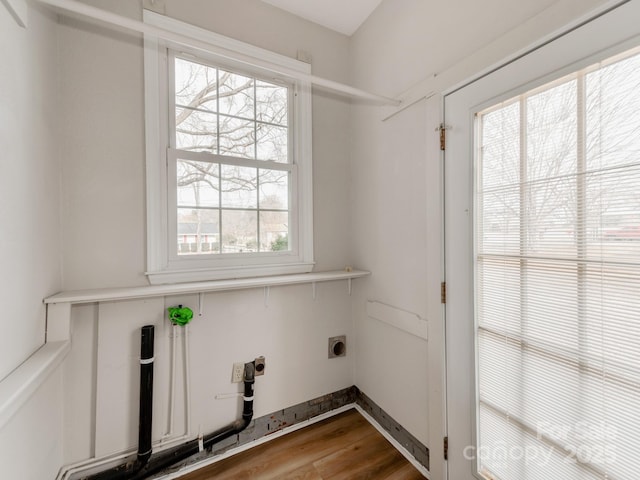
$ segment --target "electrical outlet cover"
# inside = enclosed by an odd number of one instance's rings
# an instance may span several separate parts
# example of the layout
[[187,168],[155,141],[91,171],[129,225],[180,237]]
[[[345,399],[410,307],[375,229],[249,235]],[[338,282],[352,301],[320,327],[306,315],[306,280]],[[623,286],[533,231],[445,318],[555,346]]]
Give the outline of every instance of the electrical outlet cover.
[[232,378],[232,383],[239,383],[243,381],[244,371],[244,363],[234,363],[233,365]]

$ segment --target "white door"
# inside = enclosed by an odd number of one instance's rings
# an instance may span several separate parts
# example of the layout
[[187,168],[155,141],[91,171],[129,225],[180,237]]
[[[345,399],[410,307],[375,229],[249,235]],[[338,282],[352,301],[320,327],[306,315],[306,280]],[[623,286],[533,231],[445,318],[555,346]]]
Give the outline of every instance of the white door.
[[[640,445],[640,377],[640,321],[639,286],[634,283],[640,276],[640,194],[640,172],[635,172],[640,157],[640,122],[640,98],[620,102],[620,113],[605,122],[620,121],[620,151],[600,153],[599,161],[612,163],[593,174],[588,149],[603,148],[607,140],[593,139],[593,109],[600,108],[587,99],[599,62],[640,45],[640,1],[631,1],[484,77],[445,96],[445,123],[448,127],[445,157],[445,267],[447,287],[446,324],[448,467],[448,480],[495,479],[504,480],[626,478],[629,459],[624,445]],[[615,184],[606,184],[609,173],[622,166],[630,169],[617,177]],[[495,314],[481,326],[478,319],[491,303]],[[582,418],[591,437],[575,438]],[[503,191],[496,197],[483,194],[502,181]],[[543,156],[545,165],[526,166],[534,155]],[[553,190],[536,190],[538,182],[553,181]],[[494,178],[489,162],[497,163],[501,169]],[[481,164],[484,154],[492,148],[494,157]],[[622,85],[630,75],[620,75],[612,81]],[[490,125],[501,125],[502,133],[491,134]],[[532,320],[524,327],[520,315],[530,315]],[[612,435],[618,452],[608,452]],[[602,398],[592,399],[594,389],[600,389]],[[598,136],[608,130],[603,119]],[[531,153],[537,147],[555,150]],[[636,158],[621,158],[621,150]],[[606,105],[606,88],[599,98]],[[594,200],[594,181],[600,183]],[[514,188],[507,188],[511,174]],[[599,414],[604,422],[595,425]]]

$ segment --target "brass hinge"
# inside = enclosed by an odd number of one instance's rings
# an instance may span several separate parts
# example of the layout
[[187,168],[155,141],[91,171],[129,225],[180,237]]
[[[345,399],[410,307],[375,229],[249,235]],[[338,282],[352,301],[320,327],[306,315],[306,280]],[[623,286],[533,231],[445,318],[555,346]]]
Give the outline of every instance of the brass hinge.
[[444,460],[448,460],[448,436],[446,437],[444,437],[443,444]]
[[446,130],[451,129],[451,126],[449,126],[443,123],[442,123],[435,129],[438,133],[439,131],[440,141],[440,149],[441,151],[445,151],[446,147]]
[[446,297],[447,293],[446,288],[446,282],[441,282],[441,302],[442,304],[446,304]]
[[439,126],[440,140],[440,149],[441,151],[445,151],[446,147],[446,127],[443,123]]

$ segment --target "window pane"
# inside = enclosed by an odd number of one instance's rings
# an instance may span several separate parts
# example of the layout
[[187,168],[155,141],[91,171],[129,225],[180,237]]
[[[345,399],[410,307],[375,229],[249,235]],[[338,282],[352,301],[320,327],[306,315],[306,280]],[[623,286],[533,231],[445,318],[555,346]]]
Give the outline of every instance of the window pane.
[[216,69],[211,67],[177,58],[175,60],[175,101],[176,105],[213,111],[217,111],[217,90]]
[[576,81],[574,80],[534,95],[527,99],[527,147],[526,181],[538,180],[576,172],[577,136],[576,132],[577,108]]
[[219,77],[220,85],[219,94],[220,98],[219,107],[221,113],[248,119],[254,119],[254,80],[251,78],[219,70]]
[[213,163],[179,160],[177,162],[177,206],[214,207],[219,206],[219,164]]
[[255,252],[258,250],[257,212],[246,210],[222,210],[222,253],[232,253]]
[[499,186],[514,185],[520,182],[520,134],[519,130],[520,116],[519,102],[517,102],[482,116],[482,143],[481,170],[482,176],[479,188],[483,191],[489,190]]
[[289,216],[288,212],[260,212],[260,251],[276,251],[289,250],[288,232],[289,220]]
[[577,202],[576,178],[562,178],[551,181],[538,183],[527,189],[526,199],[526,254],[533,255],[555,256],[564,258],[576,255],[575,235],[578,228],[576,224]]
[[204,209],[178,208],[178,255],[217,253],[219,252],[219,211],[216,209]]
[[603,256],[609,261],[619,261],[624,262],[633,261],[640,257],[640,186],[640,165],[626,168],[625,175],[620,175],[616,168],[586,175],[587,227],[587,257],[598,259]]
[[283,171],[260,169],[260,209],[274,209],[287,210],[289,197],[289,172]]
[[217,149],[217,116],[211,113],[195,111],[190,109],[176,108],[176,148],[184,150],[195,151],[204,151],[216,153]]
[[257,158],[261,160],[270,160],[285,163],[288,161],[288,131],[286,127],[279,127],[263,124],[258,124],[257,131]]
[[640,79],[637,72],[640,72],[640,55],[636,55],[612,64],[588,74],[586,79],[587,101],[587,128],[588,134],[587,157],[587,169],[592,169],[638,162],[640,158]]
[[257,208],[257,169],[253,168],[228,165],[222,165],[222,206],[226,208],[232,207],[237,208]]
[[256,83],[256,110],[257,120],[264,122],[287,126],[288,109],[287,107],[288,93],[287,88],[263,82],[258,80]]
[[254,129],[255,123],[251,121],[238,119],[221,115],[219,118],[220,124],[220,155],[226,155],[254,159],[255,157],[255,134]]
[[481,214],[478,220],[478,239],[481,243],[482,251],[487,253],[518,254],[521,248],[520,237],[520,196],[519,187],[515,185],[500,189],[498,188],[484,193],[480,198],[478,208]]

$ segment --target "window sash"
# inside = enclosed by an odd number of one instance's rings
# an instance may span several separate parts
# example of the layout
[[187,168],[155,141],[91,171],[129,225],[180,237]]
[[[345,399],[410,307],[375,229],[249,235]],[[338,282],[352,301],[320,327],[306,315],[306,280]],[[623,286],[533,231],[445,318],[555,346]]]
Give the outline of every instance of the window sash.
[[[293,141],[295,125],[294,113],[294,102],[296,94],[296,83],[289,83],[265,76],[250,68],[243,70],[227,63],[214,61],[198,56],[187,55],[168,48],[167,52],[169,113],[169,147],[177,150],[175,112],[177,108],[184,108],[221,117],[230,118],[253,123],[255,129],[259,125],[271,126],[281,128],[287,128],[287,163],[297,163],[296,154]],[[254,114],[252,119],[220,112],[218,107],[215,112],[176,104],[175,79],[175,62],[177,58],[182,60],[216,69],[223,69],[231,73],[243,76],[250,76],[254,81],[262,81],[269,84],[282,87],[287,89],[287,125],[258,120],[256,112],[257,106],[254,97]],[[218,153],[220,143],[219,130],[217,132]],[[234,158],[234,155],[224,155],[217,153],[224,157]],[[257,151],[257,134],[254,147]],[[258,160],[266,163],[271,160]],[[191,150],[180,149],[186,153]],[[256,87],[254,82],[254,93]]]
[[[295,220],[299,207],[291,200],[298,188],[298,167],[294,164],[286,164],[270,161],[263,161],[217,155],[204,152],[193,152],[169,148],[167,152],[168,164],[168,183],[174,187],[168,189],[168,196],[169,212],[173,212],[168,217],[168,234],[167,243],[169,247],[169,264],[175,266],[188,263],[214,267],[224,264],[232,265],[244,259],[251,263],[262,264],[272,263],[273,259],[279,257],[287,257],[292,258],[299,255],[298,242],[298,231]],[[176,213],[178,208],[177,193],[177,162],[182,159],[225,165],[241,166],[265,170],[289,172],[289,197],[287,210],[255,207],[257,208],[226,208],[221,205],[212,208],[216,210],[237,210],[261,212],[277,211],[288,213],[290,226],[288,234],[289,242],[289,249],[275,252],[266,251],[262,252],[222,253],[207,253],[190,255],[186,257],[178,254],[178,230]]]

